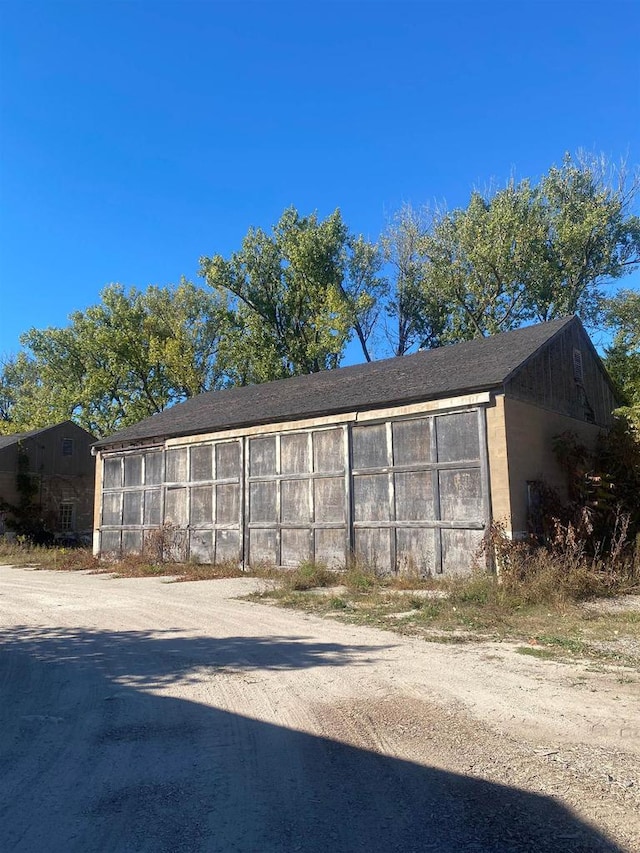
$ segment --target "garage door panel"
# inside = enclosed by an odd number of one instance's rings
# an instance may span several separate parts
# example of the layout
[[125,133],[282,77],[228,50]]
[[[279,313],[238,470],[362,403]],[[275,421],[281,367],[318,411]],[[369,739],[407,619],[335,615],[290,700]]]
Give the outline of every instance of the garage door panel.
[[483,517],[483,503],[481,474],[480,469],[463,469],[459,470],[447,470],[439,472],[441,519],[451,521],[481,521]]
[[445,463],[477,460],[480,456],[478,422],[477,412],[473,411],[440,416],[436,419],[437,431],[438,462]]
[[396,571],[400,574],[427,576],[436,572],[436,539],[437,531],[433,529],[417,528],[398,528],[396,532]]
[[392,530],[388,528],[355,528],[355,550],[356,556],[364,561],[367,565],[383,574],[388,573],[390,564]]
[[277,539],[275,529],[251,529],[249,532],[249,559],[252,566],[262,562],[270,564],[276,564],[277,560]]
[[311,555],[311,530],[306,528],[300,529],[291,529],[283,528],[281,531],[281,564],[284,566],[296,566],[303,562],[308,561]]
[[484,535],[484,531],[480,530],[458,529],[445,529],[441,531],[442,537],[442,570],[444,574],[452,575],[457,574],[468,574],[481,557],[479,553]]

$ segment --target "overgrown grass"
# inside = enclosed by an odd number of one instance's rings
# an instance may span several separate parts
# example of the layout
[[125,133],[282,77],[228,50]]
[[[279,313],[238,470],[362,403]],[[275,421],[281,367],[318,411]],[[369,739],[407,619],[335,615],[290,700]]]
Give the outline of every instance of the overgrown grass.
[[101,564],[99,560],[94,557],[90,549],[86,548],[45,547],[24,542],[10,542],[0,536],[0,563],[18,566],[30,566],[55,570],[76,571],[98,571]]
[[[552,659],[587,657],[636,665],[640,662],[640,613],[593,611],[583,605],[594,598],[640,593],[640,568],[636,552],[608,560],[586,555],[570,529],[556,549],[533,548],[530,544],[511,543],[498,536],[491,544],[501,568],[500,575],[477,571],[466,577],[423,577],[400,575],[382,576],[360,562],[349,564],[343,572],[327,572],[326,568],[305,564],[252,598],[274,600],[282,605],[361,624],[373,625],[442,642],[483,640],[526,642],[533,656]],[[328,594],[319,595],[313,587],[337,587]]]
[[305,561],[298,568],[273,574],[277,589],[289,592],[299,592],[335,586],[339,582],[337,574],[329,570],[324,564]]
[[640,666],[640,612],[588,608],[585,603],[597,597],[640,593],[640,580],[636,562],[628,560],[614,568],[603,560],[598,562],[569,553],[568,557],[540,549],[535,551],[518,544],[501,544],[497,555],[502,567],[500,576],[480,571],[465,577],[421,577],[414,575],[381,575],[360,561],[352,561],[343,571],[329,570],[325,565],[305,562],[296,569],[278,569],[265,565],[244,573],[235,562],[212,565],[155,561],[142,556],[131,555],[121,560],[98,560],[86,549],[47,548],[0,541],[0,563],[70,571],[108,572],[118,577],[138,578],[168,576],[177,581],[207,580],[234,577],[258,577],[268,580],[263,590],[249,596],[254,600],[264,600],[349,622],[376,626],[438,642],[513,641],[518,651],[538,658],[562,660],[588,657],[607,662]]
[[395,589],[392,579],[379,578],[365,590],[342,585],[322,595],[310,588],[296,589],[296,583],[274,581],[269,589],[251,595],[250,599],[271,602],[352,623],[377,627],[438,642],[459,643],[478,641],[518,643],[520,649],[532,649],[523,653],[550,660],[571,660],[589,658],[613,664],[640,666],[640,613],[592,610],[577,600],[527,601],[527,595],[514,595],[494,576],[486,574],[466,578],[424,582],[418,590]]
[[547,603],[560,604],[567,602],[629,594],[640,591],[640,548],[638,544],[624,554],[590,555],[586,553],[581,542],[575,538],[575,532],[570,527],[559,535],[561,541],[551,548],[537,547],[527,543],[498,542],[496,548],[497,562],[499,567],[502,595],[523,604]]
[[[178,581],[210,579],[245,576],[242,571],[235,562],[229,561],[215,565],[199,564],[194,562],[180,563],[157,561],[143,555],[130,554],[120,559],[101,559],[94,556],[89,548],[61,548],[32,545],[27,542],[10,542],[0,539],[0,562],[16,566],[29,566],[34,568],[64,571],[87,571],[95,573],[107,573],[119,577],[133,578],[154,577],[171,577]],[[263,576],[268,572],[258,569],[256,574]]]

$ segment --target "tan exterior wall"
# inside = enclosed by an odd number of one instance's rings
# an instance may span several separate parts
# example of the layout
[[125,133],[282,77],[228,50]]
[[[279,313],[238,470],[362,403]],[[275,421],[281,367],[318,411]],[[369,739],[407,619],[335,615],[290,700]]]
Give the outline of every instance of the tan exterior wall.
[[488,406],[486,410],[487,436],[492,515],[493,521],[504,522],[509,532],[511,531],[511,501],[505,416],[505,395],[495,395],[492,405]]
[[[503,408],[508,466],[509,502],[511,513],[511,527],[514,538],[527,535],[528,504],[527,481],[541,480],[558,491],[562,497],[566,497],[566,481],[553,452],[553,438],[566,431],[573,431],[587,447],[593,447],[601,430],[597,426],[514,399],[502,397],[496,400],[496,409]],[[497,460],[501,460],[502,448],[498,431],[495,438],[498,443],[494,451]],[[503,489],[502,474],[503,470],[499,465],[497,474],[496,489]],[[499,520],[501,515],[497,508],[494,494],[494,519]],[[491,437],[489,443],[491,459]]]
[[503,394],[497,394],[494,398],[492,406],[487,406],[487,446],[489,461],[489,482],[491,486],[491,516],[494,521],[504,522],[509,532],[511,531],[511,491],[509,485],[509,468],[507,450],[507,435],[505,417],[505,399]]

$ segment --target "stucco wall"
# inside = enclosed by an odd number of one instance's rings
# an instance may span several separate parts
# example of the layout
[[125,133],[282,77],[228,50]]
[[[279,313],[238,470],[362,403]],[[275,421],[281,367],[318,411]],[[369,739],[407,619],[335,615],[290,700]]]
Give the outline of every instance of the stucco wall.
[[497,521],[504,522],[511,531],[511,504],[505,416],[505,399],[503,394],[493,396],[492,404],[486,408],[487,437],[492,518]]
[[[502,448],[499,441],[499,411],[503,406],[506,431],[506,444],[508,464],[509,504],[511,512],[511,525],[514,538],[527,534],[528,508],[527,481],[542,480],[559,492],[562,497],[566,497],[566,481],[553,452],[553,438],[566,431],[573,431],[587,447],[593,447],[601,430],[597,426],[508,397],[501,397],[502,402],[496,406],[496,418],[497,444],[494,454],[497,460],[501,460]],[[499,511],[499,503],[496,499],[503,487],[504,471],[502,465],[496,465],[496,492],[494,496],[494,518],[508,517],[506,512],[503,516]]]

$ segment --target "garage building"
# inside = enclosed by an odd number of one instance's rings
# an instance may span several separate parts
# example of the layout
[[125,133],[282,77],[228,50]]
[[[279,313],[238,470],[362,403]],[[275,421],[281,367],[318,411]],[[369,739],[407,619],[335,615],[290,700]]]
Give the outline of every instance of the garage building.
[[96,502],[94,546],[97,554],[141,552],[163,526],[176,557],[204,562],[236,561],[245,567],[263,562],[292,567],[307,559],[342,566],[352,553],[384,572],[412,569],[425,574],[469,572],[490,520],[501,520],[514,537],[527,533],[532,484],[542,480],[562,491],[565,482],[552,450],[553,437],[570,429],[589,445],[609,426],[616,401],[613,387],[580,321],[574,317],[510,331],[495,336],[405,356],[262,384],[204,393],[96,443]]

